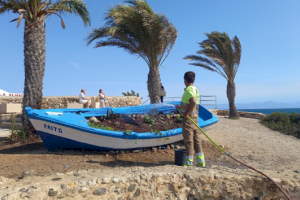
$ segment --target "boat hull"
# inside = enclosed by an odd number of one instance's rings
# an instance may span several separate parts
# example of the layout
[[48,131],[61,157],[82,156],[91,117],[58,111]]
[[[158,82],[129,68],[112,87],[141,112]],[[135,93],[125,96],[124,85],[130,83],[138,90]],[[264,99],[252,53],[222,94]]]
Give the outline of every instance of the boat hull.
[[[25,108],[26,112],[33,126],[45,144],[46,148],[50,151],[54,151],[59,148],[61,149],[78,148],[96,150],[122,150],[143,148],[160,146],[176,142],[183,140],[182,129],[180,128],[167,131],[162,131],[162,135],[158,135],[152,132],[146,133],[139,133],[131,132],[130,136],[124,132],[110,131],[89,127],[86,121],[86,117],[89,115],[93,115],[94,110],[90,109],[76,109],[76,111],[81,110],[88,113],[74,114],[68,109],[31,110],[31,108]],[[204,120],[199,116],[199,125],[206,131],[213,127],[218,120],[212,113],[212,118],[207,118]],[[44,114],[48,111],[65,113],[63,116],[48,116]],[[117,108],[113,111],[116,113],[123,108]]]

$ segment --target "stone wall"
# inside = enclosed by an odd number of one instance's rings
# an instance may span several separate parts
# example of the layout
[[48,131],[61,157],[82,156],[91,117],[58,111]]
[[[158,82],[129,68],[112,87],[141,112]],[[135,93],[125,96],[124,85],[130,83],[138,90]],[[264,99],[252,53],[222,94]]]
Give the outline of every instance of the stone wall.
[[[42,109],[64,108],[66,108],[68,103],[78,102],[80,97],[76,96],[53,96],[51,97],[43,97],[42,105]],[[130,106],[141,105],[141,99],[140,97],[130,96],[110,96],[106,98],[107,99],[111,107],[123,107]],[[7,103],[22,103],[22,97],[0,97],[0,104]],[[98,96],[91,96],[89,97],[92,101],[98,98]]]
[[[237,111],[239,117],[253,118],[258,119],[263,119],[266,115],[262,113],[249,112]],[[213,109],[209,109],[213,114],[218,115],[225,116],[229,116],[229,110],[223,110]]]
[[[170,165],[156,167],[120,167],[101,169],[83,170],[79,170],[63,173],[50,174],[45,176],[36,176],[34,170],[24,171],[22,179],[16,180],[0,177],[0,196],[1,200],[31,199],[74,199],[105,200],[109,199],[122,200],[163,200],[167,199],[174,200],[274,200],[284,200],[284,196],[269,179],[265,178],[250,170],[231,169],[226,167],[213,165],[209,168],[189,167],[189,168]],[[277,181],[293,200],[300,199],[300,182],[286,178],[282,179],[276,178],[275,181]]]

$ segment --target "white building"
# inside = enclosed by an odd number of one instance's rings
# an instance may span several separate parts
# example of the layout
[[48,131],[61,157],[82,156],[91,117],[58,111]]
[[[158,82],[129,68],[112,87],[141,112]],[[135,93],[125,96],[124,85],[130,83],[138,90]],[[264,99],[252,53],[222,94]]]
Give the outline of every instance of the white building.
[[23,94],[19,93],[10,93],[5,91],[1,89],[0,90],[0,96],[23,96]]

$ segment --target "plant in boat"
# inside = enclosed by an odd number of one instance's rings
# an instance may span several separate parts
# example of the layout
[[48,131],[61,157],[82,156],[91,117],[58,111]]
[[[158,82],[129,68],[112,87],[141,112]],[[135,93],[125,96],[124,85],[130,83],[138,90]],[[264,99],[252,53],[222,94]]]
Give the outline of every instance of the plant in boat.
[[60,15],[68,13],[79,16],[83,21],[85,25],[90,25],[90,17],[86,5],[83,0],[58,0],[54,2],[50,0],[0,0],[0,14],[4,14],[6,12],[11,12],[20,16],[12,21],[17,21],[17,27],[19,27],[23,19],[25,21],[24,42],[24,55],[25,77],[24,90],[23,103],[22,122],[23,126],[28,133],[32,132],[33,128],[30,123],[25,113],[25,107],[31,107],[35,109],[42,109],[42,99],[43,95],[42,91],[43,87],[43,82],[45,67],[46,50],[45,39],[45,21],[51,16],[55,15],[60,17],[62,27],[65,28],[65,24]]
[[149,132],[153,132],[157,135],[163,136],[162,135],[161,131],[155,129],[154,130],[150,124],[149,128],[150,126],[149,131]]
[[108,108],[107,110],[106,120],[107,119],[108,120],[116,118],[115,117],[113,112],[112,109],[110,113]]
[[165,130],[169,130],[169,123],[165,122],[167,123],[164,123],[164,126]]
[[131,133],[131,130],[127,130],[124,132],[128,135],[132,134]]
[[104,127],[101,129],[105,130],[109,130],[113,131],[115,130],[111,127]]
[[100,124],[96,124],[93,122],[88,122],[88,125],[92,127],[100,129],[104,129],[104,126]]
[[143,118],[143,122],[148,124],[153,125],[155,124],[155,119],[148,117],[150,116],[146,116]]
[[120,122],[115,122],[115,126],[119,128],[120,124]]
[[178,117],[176,120],[177,123],[182,123],[183,122],[183,118],[182,117]]
[[120,4],[110,7],[104,19],[107,23],[98,29],[94,29],[89,35],[87,39],[87,44],[91,44],[93,41],[97,40],[95,47],[114,46],[122,48],[131,54],[133,54],[145,60],[149,68],[148,80],[147,82],[149,95],[151,104],[160,102],[160,96],[161,82],[159,70],[161,66],[173,48],[177,38],[177,31],[173,24],[169,22],[168,18],[164,15],[155,13],[145,0],[127,0],[125,4]]
[[239,40],[236,35],[231,41],[227,33],[214,32],[204,34],[209,38],[199,43],[201,48],[198,52],[196,53],[200,55],[189,55],[183,58],[194,62],[189,64],[198,66],[211,71],[215,72],[219,74],[227,80],[227,97],[229,102],[229,106],[230,110],[229,117],[238,117],[235,104],[236,89],[234,80],[239,67],[241,56],[241,45]]

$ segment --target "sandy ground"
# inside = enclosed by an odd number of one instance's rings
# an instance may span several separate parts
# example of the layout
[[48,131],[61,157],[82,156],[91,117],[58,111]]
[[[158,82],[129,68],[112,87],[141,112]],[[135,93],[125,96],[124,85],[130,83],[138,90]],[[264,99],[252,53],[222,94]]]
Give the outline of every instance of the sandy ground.
[[[94,169],[109,168],[119,166],[127,167],[138,166],[150,167],[174,164],[174,150],[172,149],[154,151],[150,150],[138,153],[131,153],[110,155],[105,152],[94,151],[92,152],[76,150],[67,150],[54,152],[48,152],[41,141],[28,144],[11,144],[6,140],[0,139],[0,176],[4,176],[8,178],[16,178],[21,177],[24,171],[33,169],[39,175],[45,175],[58,172],[66,172],[78,169]],[[272,177],[289,176],[298,180],[300,171],[300,140],[291,136],[287,136],[275,131],[273,131],[261,125],[257,119],[241,118],[238,120],[232,120],[219,115],[219,121],[212,130],[207,132],[213,140],[231,154],[236,158],[260,170],[267,171]],[[234,169],[245,169],[217,150],[202,134],[204,140],[203,145],[208,167],[219,165],[225,166]]]
[[300,140],[292,136],[285,135],[279,132],[270,129],[260,124],[258,119],[242,118],[238,120],[232,120],[223,116],[219,116],[219,123],[208,133],[216,143],[231,148],[230,153],[235,157],[258,169],[264,170],[283,171],[293,171],[297,170],[300,171]]

